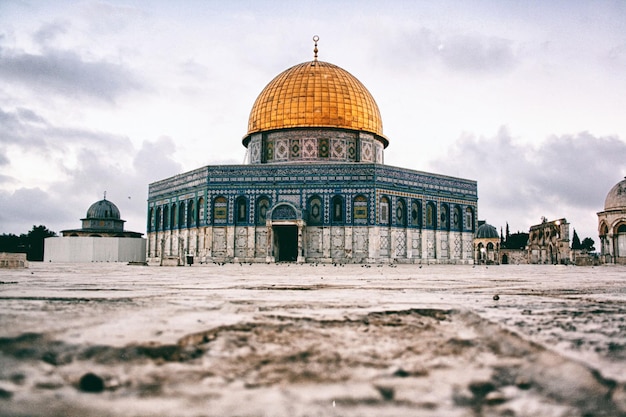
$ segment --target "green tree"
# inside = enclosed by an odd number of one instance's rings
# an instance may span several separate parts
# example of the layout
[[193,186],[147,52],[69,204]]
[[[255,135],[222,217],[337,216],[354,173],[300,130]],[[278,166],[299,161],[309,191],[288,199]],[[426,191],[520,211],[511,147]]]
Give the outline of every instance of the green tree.
[[21,238],[29,261],[43,261],[44,249],[44,238],[57,236],[55,232],[49,230],[43,225],[38,226],[33,226],[32,230],[25,235],[23,234],[19,237]]
[[506,247],[509,249],[523,249],[527,246],[529,234],[527,233],[518,232],[509,235],[507,239]]
[[581,247],[589,252],[591,252],[595,251],[594,242],[595,244],[594,240],[588,237],[586,238],[584,238],[581,244]]
[[575,250],[582,249],[582,245],[578,235],[577,234],[576,230],[574,229],[573,233],[571,249]]
[[20,251],[19,249],[22,241],[21,237],[14,234],[2,234],[0,237],[0,252],[6,252],[10,253],[25,252],[25,250]]

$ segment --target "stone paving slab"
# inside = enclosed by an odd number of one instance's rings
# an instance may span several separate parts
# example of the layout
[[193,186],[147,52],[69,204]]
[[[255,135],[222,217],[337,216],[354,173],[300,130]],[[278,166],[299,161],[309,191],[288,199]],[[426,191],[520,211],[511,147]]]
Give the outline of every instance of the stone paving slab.
[[151,267],[116,264],[31,264],[27,270],[0,270],[0,416],[96,415],[101,416],[515,416],[626,416],[626,268],[621,266],[586,267],[539,265],[459,266],[377,265],[215,264],[187,267]]

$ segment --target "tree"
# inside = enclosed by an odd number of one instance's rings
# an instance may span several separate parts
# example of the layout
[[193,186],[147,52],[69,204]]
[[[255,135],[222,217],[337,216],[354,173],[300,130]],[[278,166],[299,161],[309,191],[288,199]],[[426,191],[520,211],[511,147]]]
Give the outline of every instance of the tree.
[[13,234],[4,234],[0,235],[0,252],[19,253],[26,253],[28,261],[42,261],[44,252],[44,239],[48,237],[53,237],[58,235],[54,232],[49,230],[43,225],[33,226],[32,230],[26,234],[22,234],[18,236]]
[[21,240],[20,236],[13,234],[2,234],[0,237],[0,252],[16,253],[21,251],[18,250]]
[[594,240],[588,237],[586,238],[584,238],[581,244],[582,249],[589,251],[587,252],[591,252],[595,251],[594,242],[595,244]]
[[28,232],[25,236],[25,240],[27,251],[27,259],[30,261],[43,261],[44,249],[44,239],[48,237],[52,237],[57,236],[55,232],[48,230],[43,224],[38,226],[33,226],[32,230]]
[[529,234],[527,233],[517,232],[508,236],[506,244],[506,248],[511,249],[523,249],[527,246]]
[[582,249],[582,245],[580,240],[575,229],[574,229],[573,233],[571,249],[574,250]]

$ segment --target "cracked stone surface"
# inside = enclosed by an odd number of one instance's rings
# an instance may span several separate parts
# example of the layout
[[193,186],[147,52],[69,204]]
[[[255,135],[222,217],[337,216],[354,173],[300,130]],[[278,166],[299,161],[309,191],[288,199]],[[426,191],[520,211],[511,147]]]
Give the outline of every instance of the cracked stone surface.
[[26,270],[0,270],[0,416],[469,416],[626,416],[626,266],[588,267],[533,265],[470,266],[362,265],[233,264],[167,268],[105,264],[72,265],[33,263]]

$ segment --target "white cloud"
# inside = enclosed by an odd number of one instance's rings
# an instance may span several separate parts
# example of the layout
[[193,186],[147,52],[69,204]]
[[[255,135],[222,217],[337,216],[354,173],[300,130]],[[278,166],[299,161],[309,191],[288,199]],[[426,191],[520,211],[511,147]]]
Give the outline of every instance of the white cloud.
[[102,60],[86,60],[73,51],[46,49],[40,54],[27,53],[14,49],[0,48],[0,77],[33,92],[51,94],[57,94],[67,97],[89,98],[113,102],[121,95],[126,94],[130,91],[142,90],[146,87],[141,80],[127,68],[119,64],[112,63]]
[[553,219],[564,217],[576,228],[580,236],[596,238],[597,218],[594,213],[603,210],[605,196],[611,188],[626,172],[626,143],[616,136],[598,137],[586,132],[573,135],[552,136],[537,146],[530,146],[514,138],[506,127],[502,127],[494,137],[478,137],[468,134],[461,137],[449,150],[447,157],[431,161],[431,167],[438,172],[453,172],[462,164],[461,175],[478,180],[480,217],[498,228],[508,222],[513,230],[527,231],[531,225],[539,223],[541,215]]

